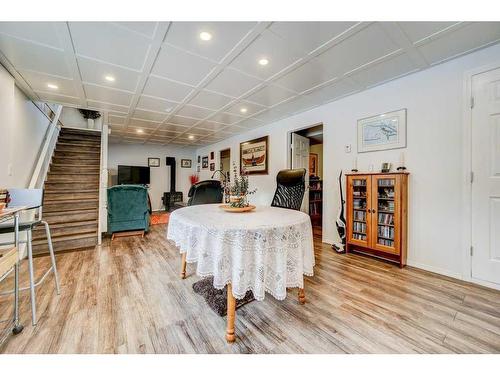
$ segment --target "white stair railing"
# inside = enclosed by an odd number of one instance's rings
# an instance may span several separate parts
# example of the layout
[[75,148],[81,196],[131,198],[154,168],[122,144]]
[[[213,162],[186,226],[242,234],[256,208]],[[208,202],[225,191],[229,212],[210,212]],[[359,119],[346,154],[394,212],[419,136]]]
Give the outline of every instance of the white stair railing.
[[102,232],[107,232],[107,196],[108,174],[108,137],[109,131],[108,124],[103,121],[102,125],[101,136],[101,146],[100,163],[99,198],[99,205],[98,236],[98,244],[100,245],[102,242]]

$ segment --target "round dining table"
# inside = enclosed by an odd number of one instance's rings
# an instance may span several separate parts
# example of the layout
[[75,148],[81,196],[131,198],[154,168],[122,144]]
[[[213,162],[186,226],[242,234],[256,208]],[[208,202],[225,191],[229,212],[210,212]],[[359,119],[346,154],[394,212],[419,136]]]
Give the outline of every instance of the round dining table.
[[234,324],[235,320],[236,299],[242,299],[250,289],[257,301],[263,301],[267,292],[280,301],[286,298],[287,288],[298,288],[299,303],[305,303],[304,276],[312,276],[315,263],[311,222],[309,216],[301,211],[265,206],[257,206],[253,211],[236,213],[223,210],[220,204],[206,204],[185,207],[177,210],[170,214],[167,238],[175,243],[181,253],[181,277],[186,278],[186,263],[196,263],[196,274],[202,277],[213,276],[213,288],[222,289],[227,285],[227,321],[226,338],[228,342],[235,342]]

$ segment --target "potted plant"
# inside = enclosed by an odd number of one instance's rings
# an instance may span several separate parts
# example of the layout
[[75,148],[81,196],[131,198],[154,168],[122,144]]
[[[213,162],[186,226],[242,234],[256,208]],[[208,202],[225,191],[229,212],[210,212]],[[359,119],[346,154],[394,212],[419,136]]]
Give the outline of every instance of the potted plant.
[[257,189],[249,190],[249,186],[248,173],[242,171],[238,177],[236,164],[233,162],[233,168],[234,178],[232,183],[229,187],[230,197],[230,206],[234,208],[241,208],[249,206],[248,200],[248,196],[255,193]]
[[100,118],[101,116],[101,114],[99,112],[91,110],[83,109],[79,109],[79,111],[86,120],[87,118],[88,128],[90,129],[94,129],[94,120]]

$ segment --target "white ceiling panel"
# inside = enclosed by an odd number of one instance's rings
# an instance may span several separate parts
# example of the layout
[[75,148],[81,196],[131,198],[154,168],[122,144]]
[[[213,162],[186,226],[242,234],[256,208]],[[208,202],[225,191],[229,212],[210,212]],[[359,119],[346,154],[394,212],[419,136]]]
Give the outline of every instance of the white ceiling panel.
[[142,109],[136,109],[133,114],[134,119],[135,118],[142,119],[152,121],[163,122],[166,118],[168,114],[159,112],[140,110]]
[[159,112],[163,112],[167,113],[172,112],[174,108],[178,105],[178,103],[158,98],[142,95],[139,99],[137,106],[137,108]]
[[[134,92],[136,91],[138,82],[140,78],[140,73],[114,65],[101,62],[81,57],[77,59],[81,77],[83,82],[105,86],[112,88],[120,89]],[[111,82],[104,77],[114,78],[115,80]]]
[[124,125],[126,118],[126,117],[111,115],[110,114],[108,121],[109,119],[109,123],[113,125]]
[[219,123],[212,121],[205,121],[197,125],[198,128],[201,128],[213,131],[217,131],[227,126],[226,124]]
[[249,117],[254,115],[266,109],[267,107],[260,105],[256,103],[252,103],[247,101],[242,100],[233,105],[227,109],[226,108],[226,112],[238,115],[244,117]]
[[215,113],[214,111],[205,108],[193,106],[191,105],[184,105],[180,110],[176,112],[177,115],[198,119],[203,119]]
[[328,76],[340,76],[343,74],[398,50],[399,46],[394,43],[386,34],[379,24],[374,23],[367,27],[318,56],[314,61],[318,63]]
[[253,119],[247,119],[241,122],[236,125],[229,128],[224,129],[224,131],[233,132],[231,133],[239,132],[242,128],[247,130],[250,129],[256,128],[265,124],[266,123],[255,118],[251,118]]
[[46,85],[50,84],[58,86],[57,92],[53,92],[55,94],[78,97],[77,85],[80,84],[71,79],[61,78],[63,77],[53,76],[49,75],[32,71],[20,71],[21,76],[23,77],[26,82],[28,82],[31,87],[34,91],[44,91],[51,92],[51,89]]
[[81,106],[82,102],[80,98],[71,96],[67,96],[56,94],[57,93],[47,92],[35,91],[38,96],[39,96],[41,100],[53,103],[57,103],[72,106]]
[[411,42],[415,43],[434,34],[446,29],[453,25],[457,22],[398,22],[399,26],[403,29],[404,33],[407,35]]
[[316,86],[323,84],[336,78],[335,74],[333,72],[324,70],[322,65],[314,60],[312,60],[292,71],[276,81],[275,83],[279,85],[297,92],[304,92]]
[[[291,64],[299,60],[304,54],[299,52],[295,49],[294,44],[286,42],[275,34],[269,31],[264,31],[251,45],[232,61],[231,66],[243,72],[263,79],[267,79],[284,69]],[[267,65],[263,66],[259,64],[259,61],[264,58],[269,61]]]
[[201,136],[205,136],[213,133],[213,131],[202,128],[200,128],[197,126],[190,129],[185,133],[197,136],[197,138],[200,138]]
[[65,56],[64,50],[46,47],[19,39],[13,38],[0,33],[0,49],[10,62],[15,66],[17,70],[30,70],[68,78],[72,78]]
[[222,112],[221,112],[210,118],[210,120],[229,125],[233,124],[240,121],[244,119],[244,118],[233,114]]
[[170,123],[185,126],[191,126],[200,120],[197,119],[181,116],[176,115],[169,118],[168,121]]
[[213,93],[208,91],[200,91],[197,95],[190,100],[189,104],[214,110],[218,110],[226,105],[234,99],[220,94]]
[[112,23],[100,22],[70,22],[71,36],[73,40],[75,49],[77,54],[89,57],[140,71],[143,67],[150,45],[151,39],[132,31],[116,25]]
[[129,120],[129,129],[134,127],[138,128],[151,129],[156,129],[160,124],[161,123],[157,122],[148,121],[140,119],[133,118]]
[[239,97],[260,84],[263,81],[230,68],[226,68],[214,79],[206,86],[206,89],[234,97]]
[[304,98],[312,103],[319,105],[323,103],[329,102],[335,99],[340,98],[353,93],[360,90],[347,81],[343,81],[335,82],[331,84],[316,90],[309,94],[304,96]]
[[59,34],[57,32],[57,26],[64,23],[58,22],[0,22],[0,33],[12,36],[18,38],[56,48],[63,49]]
[[497,42],[500,40],[500,22],[476,22],[461,28],[452,33],[447,33],[441,37],[419,47],[420,51],[429,63],[437,63],[458,55],[468,52],[490,43]]
[[[236,44],[257,24],[254,22],[174,22],[171,26],[167,34],[166,42],[188,51],[208,58],[218,62],[233,49]],[[208,32],[212,35],[212,39],[208,41],[204,41],[199,38],[200,32]]]
[[277,104],[281,102],[294,96],[294,93],[281,87],[275,86],[270,85],[260,90],[246,98],[247,100],[269,107]]
[[192,87],[161,78],[154,76],[150,76],[143,91],[144,94],[157,97],[166,100],[176,102],[180,102],[192,91]]
[[88,99],[91,100],[98,101],[125,106],[129,106],[133,95],[132,93],[120,90],[112,89],[100,86],[88,84],[84,84],[84,89]]
[[[152,73],[156,75],[192,85],[196,85],[213,70],[216,65],[208,60],[197,56],[177,48],[165,44],[161,49],[160,53],[153,67]],[[182,70],[178,68],[182,66]]]
[[158,25],[158,23],[156,22],[116,22],[116,25],[127,28],[128,29],[134,31],[147,37],[151,39],[153,38]]
[[155,133],[158,137],[171,138],[173,138],[179,135],[180,135],[180,133],[166,130],[163,130],[163,127],[160,127]]
[[87,100],[88,105],[90,109],[102,110],[107,111],[126,112],[127,114],[129,107],[125,106],[102,102],[91,100]]
[[343,33],[356,24],[355,22],[315,22],[311,23],[301,22],[274,22],[269,29],[276,34],[289,43],[294,45],[297,49],[302,51],[307,54],[313,51],[327,42],[336,38]]
[[177,124],[168,123],[165,123],[161,124],[161,129],[166,130],[164,131],[180,132],[184,132],[189,129],[189,126],[185,126]]

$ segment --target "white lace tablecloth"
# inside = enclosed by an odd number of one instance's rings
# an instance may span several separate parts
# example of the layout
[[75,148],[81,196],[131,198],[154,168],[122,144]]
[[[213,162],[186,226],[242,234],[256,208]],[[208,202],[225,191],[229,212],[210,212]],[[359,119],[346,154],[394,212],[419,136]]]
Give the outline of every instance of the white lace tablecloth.
[[223,211],[217,204],[184,207],[175,211],[170,215],[167,238],[175,242],[181,254],[186,253],[186,263],[197,263],[196,272],[200,277],[214,276],[214,287],[221,290],[226,284],[231,283],[234,297],[242,299],[248,290],[252,290],[256,300],[263,300],[266,292],[281,300],[286,298],[286,288],[303,287],[303,275],[313,276],[314,254],[311,222],[309,216],[303,212],[273,207],[258,206],[254,211],[245,213],[231,213]]

